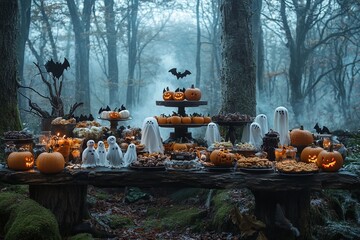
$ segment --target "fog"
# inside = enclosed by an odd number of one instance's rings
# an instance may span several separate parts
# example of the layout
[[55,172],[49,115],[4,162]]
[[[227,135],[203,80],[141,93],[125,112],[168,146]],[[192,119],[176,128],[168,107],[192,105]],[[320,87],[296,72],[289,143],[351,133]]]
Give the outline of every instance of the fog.
[[[360,118],[359,107],[360,99],[359,74],[360,66],[357,58],[359,57],[358,33],[346,38],[335,38],[312,52],[305,63],[300,90],[306,94],[302,100],[303,112],[296,120],[294,116],[294,107],[290,101],[291,93],[289,71],[290,57],[285,34],[281,27],[269,18],[269,13],[276,5],[268,6],[264,1],[261,19],[264,42],[262,90],[257,83],[257,114],[267,114],[270,129],[273,125],[274,109],[282,105],[289,110],[290,129],[303,125],[312,132],[316,123],[328,126],[331,130],[342,129],[356,129]],[[178,109],[156,106],[155,102],[162,99],[162,90],[168,86],[171,90],[190,87],[195,81],[197,72],[195,64],[196,52],[196,17],[194,1],[140,1],[136,20],[137,32],[136,47],[137,51],[134,78],[134,101],[129,110],[133,119],[123,124],[140,127],[145,117],[171,113]],[[31,7],[31,20],[29,32],[29,40],[25,47],[24,74],[21,85],[31,86],[40,92],[45,90],[33,62],[43,65],[54,56],[55,51],[61,63],[65,57],[69,60],[71,67],[64,72],[64,83],[62,96],[67,110],[74,103],[79,90],[75,88],[76,76],[75,38],[72,23],[66,3],[59,1],[45,1],[43,7],[35,0]],[[115,1],[114,7],[117,45],[118,87],[117,99],[109,100],[109,94],[108,65],[106,45],[107,41],[103,1],[96,1],[90,17],[89,52],[90,112],[85,112],[80,107],[74,115],[91,114],[97,119],[99,108],[109,105],[112,109],[123,104],[127,106],[126,98],[129,74],[129,39],[130,29],[128,24],[130,20],[127,1]],[[187,108],[186,113],[218,114],[221,107],[221,49],[219,19],[219,12],[217,1],[202,1],[200,14],[201,44],[201,53],[200,57],[201,67],[200,88],[202,92],[202,100],[208,101],[208,105],[195,108]],[[25,126],[34,129],[39,128],[39,118],[28,112],[28,106],[21,106],[20,111]],[[23,90],[24,94],[49,111],[51,106],[31,91]],[[175,66],[179,71],[190,70],[192,74],[182,79],[178,79],[167,71]],[[311,30],[311,36],[307,36],[306,45],[312,40],[316,42],[316,31]],[[46,28],[46,22],[41,10],[46,12],[51,29]],[[295,30],[295,19],[293,15],[289,14],[290,23]],[[194,131],[200,136],[205,132],[205,128]],[[171,129],[162,129],[162,134],[166,136]],[[51,33],[55,43],[55,48],[51,44],[50,38]],[[82,12],[82,3],[77,10]],[[327,12],[327,19],[333,12]],[[109,122],[98,120],[105,125]]]

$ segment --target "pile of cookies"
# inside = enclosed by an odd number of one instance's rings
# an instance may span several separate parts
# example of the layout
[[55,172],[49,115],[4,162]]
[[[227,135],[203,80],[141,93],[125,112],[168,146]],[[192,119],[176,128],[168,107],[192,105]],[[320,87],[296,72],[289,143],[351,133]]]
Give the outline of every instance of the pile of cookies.
[[165,161],[169,159],[168,156],[165,155],[160,153],[142,153],[144,154],[140,154],[137,156],[137,160],[131,164],[132,166],[137,167],[163,167],[165,163]]
[[283,160],[285,161],[276,162],[276,167],[279,172],[286,173],[305,173],[316,172],[319,170],[318,166],[314,163],[310,163],[298,162],[295,160]]
[[237,161],[237,166],[240,168],[251,168],[255,169],[272,168],[274,163],[265,158],[253,157],[239,157]]

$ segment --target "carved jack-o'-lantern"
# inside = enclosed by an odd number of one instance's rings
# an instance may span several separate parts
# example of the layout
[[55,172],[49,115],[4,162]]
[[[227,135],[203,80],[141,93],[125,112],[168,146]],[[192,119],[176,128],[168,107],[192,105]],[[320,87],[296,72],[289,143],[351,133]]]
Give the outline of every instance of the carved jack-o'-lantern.
[[174,143],[172,147],[173,149],[173,151],[187,151],[188,148],[186,144],[184,143]]
[[178,89],[180,88],[176,89],[176,90],[173,96],[173,99],[177,101],[183,101],[185,98],[185,94],[184,96],[185,89]]
[[229,152],[228,150],[224,149],[220,149],[218,150],[214,150],[210,155],[210,161],[216,166],[225,166],[230,167],[232,166],[234,161],[235,155]]
[[163,90],[163,100],[167,101],[168,100],[173,100],[174,93],[172,90],[171,92],[168,86],[167,88]]
[[28,151],[24,151],[24,152],[11,152],[7,159],[7,164],[9,169],[16,170],[24,171],[33,168],[34,164],[34,157],[32,153]]
[[185,94],[185,98],[190,101],[199,101],[201,98],[201,90],[199,88],[195,88],[193,84],[191,87],[192,88],[187,88],[184,93]]
[[329,150],[324,150],[319,153],[317,160],[317,165],[324,171],[334,172],[339,170],[342,167],[343,163],[343,158],[341,154],[337,151],[333,151],[333,147],[334,146],[330,145]]
[[109,118],[112,119],[119,119],[120,117],[120,113],[116,111],[110,111],[109,114]]
[[309,146],[303,149],[303,151],[301,153],[300,159],[302,162],[311,163],[315,163],[317,162],[317,158],[320,152],[324,150],[323,148],[319,147],[318,147],[313,144],[312,146]]

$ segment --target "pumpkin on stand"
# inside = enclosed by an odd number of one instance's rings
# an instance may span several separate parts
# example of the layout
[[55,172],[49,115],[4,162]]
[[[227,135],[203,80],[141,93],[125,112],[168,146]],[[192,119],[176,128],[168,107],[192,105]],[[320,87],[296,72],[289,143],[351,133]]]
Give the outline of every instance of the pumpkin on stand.
[[163,99],[164,101],[173,100],[174,93],[172,90],[171,92],[168,86],[166,89],[164,87],[163,94]]
[[181,117],[181,123],[184,124],[191,124],[191,121],[192,123],[191,116],[190,118],[187,114],[186,116]]
[[124,105],[123,104],[120,108],[119,115],[121,116],[118,116],[122,119],[126,119],[130,117],[130,111],[126,109]]
[[109,119],[115,120],[113,119],[119,119],[120,117],[120,113],[116,111],[111,111],[108,113]]
[[324,150],[320,152],[317,158],[317,163],[318,167],[322,169],[324,171],[331,172],[335,172],[339,170],[343,165],[343,158],[341,154],[337,151],[334,151],[333,149],[333,145],[330,145],[329,150]]
[[58,152],[45,152],[40,154],[36,160],[36,164],[37,168],[40,172],[48,174],[57,173],[61,172],[64,169],[65,165],[65,160],[62,154]]
[[317,158],[321,151],[325,150],[324,149],[313,144],[312,145],[304,148],[300,156],[300,160],[303,162],[308,163],[315,163],[317,162]]
[[159,125],[162,124],[167,124],[168,123],[167,120],[167,116],[163,114],[162,114],[158,116],[155,116],[156,119]]
[[29,151],[25,151],[21,152],[14,152],[10,153],[7,159],[7,164],[8,168],[14,170],[25,171],[30,169],[33,168],[34,164],[34,158],[33,154]]
[[185,93],[184,95],[185,90],[184,88],[182,89],[177,88],[175,91],[174,96],[173,94],[173,99],[177,101],[183,101],[185,98]]
[[201,90],[199,88],[195,88],[194,85],[193,83],[191,87],[186,89],[184,93],[185,97],[186,100],[191,101],[199,101],[201,98]]
[[192,116],[192,123],[197,124],[204,124],[204,118],[201,114],[195,113],[193,113]]

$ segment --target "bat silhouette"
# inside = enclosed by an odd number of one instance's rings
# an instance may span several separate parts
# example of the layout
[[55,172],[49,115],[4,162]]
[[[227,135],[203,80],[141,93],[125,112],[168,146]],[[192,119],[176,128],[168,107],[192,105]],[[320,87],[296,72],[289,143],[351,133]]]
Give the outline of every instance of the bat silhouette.
[[64,58],[64,62],[63,63],[57,62],[55,63],[52,59],[46,62],[45,67],[46,71],[52,73],[54,77],[58,78],[59,79],[62,75],[64,70],[71,66],[66,58]]
[[173,68],[168,71],[169,72],[176,76],[177,78],[177,79],[185,77],[188,75],[192,74],[191,73],[189,70],[185,70],[183,73],[179,72],[178,73],[176,68]]

